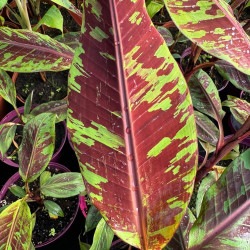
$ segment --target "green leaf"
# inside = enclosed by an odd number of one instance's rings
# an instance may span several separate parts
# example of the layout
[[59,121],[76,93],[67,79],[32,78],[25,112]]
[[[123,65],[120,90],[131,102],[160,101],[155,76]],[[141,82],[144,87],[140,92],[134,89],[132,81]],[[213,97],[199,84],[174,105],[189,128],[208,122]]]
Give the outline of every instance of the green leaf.
[[65,34],[54,37],[54,39],[61,43],[63,43],[75,50],[78,46],[79,45],[79,41],[80,33],[78,32],[67,32],[69,33],[65,33]]
[[33,95],[33,91],[31,91],[31,92],[27,98],[24,105],[24,115],[28,115],[30,113],[32,104]]
[[25,190],[21,187],[16,185],[12,185],[10,188],[9,186],[9,190],[16,196],[20,198],[23,198],[26,194]]
[[32,232],[31,217],[31,213],[29,207],[24,199],[22,199],[13,203],[6,208],[0,215],[0,243],[1,249],[16,249],[21,250],[21,249],[25,250],[29,247],[31,240]]
[[80,250],[89,250],[91,247],[92,246],[88,244],[80,241],[80,239],[79,237],[79,242]]
[[196,126],[197,128],[198,138],[199,138],[204,141],[209,143],[214,146],[216,146],[219,136],[219,131],[215,124],[205,115],[197,111],[194,111],[195,115]]
[[102,216],[98,210],[93,204],[88,211],[85,223],[85,233],[89,232],[90,231],[95,228],[96,228],[97,225],[102,218]]
[[15,86],[12,80],[8,74],[4,71],[1,68],[0,71],[0,96],[1,96],[15,108],[16,106],[16,91]]
[[154,1],[154,0],[150,2],[147,6],[147,11],[150,18],[152,19],[155,14],[157,13],[163,8],[164,4],[162,2]]
[[230,6],[223,0],[210,0],[212,1],[194,0],[181,1],[171,0],[164,0],[167,9],[172,19],[180,31],[195,44],[196,44],[205,51],[214,56],[228,62],[245,74],[250,74],[250,62],[249,58],[250,48],[249,38],[239,23],[233,15],[233,12]]
[[49,196],[57,198],[65,198],[77,195],[81,192],[85,190],[85,188],[82,177],[80,173],[76,173],[70,172],[69,173],[65,173],[59,174],[54,175],[45,182],[41,187],[41,191],[45,196]]
[[194,73],[188,83],[194,107],[198,109],[199,111],[208,115],[215,119],[216,119],[216,117],[211,104],[209,102],[204,92],[205,91],[206,91],[218,112],[221,118],[223,118],[225,114],[225,113],[222,109],[221,102],[217,88],[213,81],[210,77],[205,71],[201,70],[200,70]]
[[26,123],[24,127],[23,134],[23,138],[18,152],[19,162],[19,172],[21,176],[24,181],[31,182],[35,180],[45,169],[50,161],[53,154],[55,142],[55,123],[56,115],[51,113],[44,113],[35,117],[31,120]]
[[38,106],[32,110],[30,114],[34,116],[36,116],[42,113],[51,113],[56,114],[56,122],[59,122],[65,120],[67,117],[67,101],[65,100],[61,100],[57,101],[53,101],[46,103],[44,103]]
[[0,151],[2,158],[4,158],[7,151],[10,147],[13,140],[14,139],[17,126],[17,125],[13,123],[9,126],[6,126],[9,124],[4,124],[0,125]]
[[0,9],[1,9],[7,4],[8,0],[1,0],[0,3]]
[[[50,0],[53,2],[71,11],[80,16],[81,15],[82,15],[80,11],[81,10],[79,10],[68,0]],[[97,2],[96,4],[98,5]]]
[[63,34],[63,17],[59,9],[54,5],[45,13],[45,14],[42,18],[33,29],[33,31],[37,31],[37,30],[41,25],[45,25],[49,27],[59,29]]
[[9,208],[9,205],[5,205],[5,206],[0,207],[0,213],[4,211],[8,206]]
[[173,37],[171,33],[167,28],[160,26],[157,29],[158,31],[164,39],[167,45],[167,46],[171,46],[174,42],[174,41]]
[[249,116],[250,112],[250,103],[249,103],[246,101],[236,97],[228,95],[228,100],[226,100],[221,104],[224,106],[229,107],[231,112],[236,120],[241,124],[242,124],[246,121]]
[[28,72],[55,71],[59,71],[66,70],[70,68],[73,57],[73,50],[65,44],[60,43],[46,35],[24,29],[11,29],[7,27],[0,27],[0,48],[2,48],[0,51],[0,68],[7,71],[23,73]]
[[106,223],[104,219],[101,219],[96,228],[95,235],[94,233],[93,243],[90,249],[91,250],[109,250],[113,239],[114,233]]
[[56,203],[52,201],[48,200],[44,200],[44,203],[45,207],[48,211],[50,213],[56,216],[64,217],[64,214],[60,206]]
[[46,183],[51,176],[51,172],[47,171],[44,171],[40,176],[40,187],[44,185],[44,183]]

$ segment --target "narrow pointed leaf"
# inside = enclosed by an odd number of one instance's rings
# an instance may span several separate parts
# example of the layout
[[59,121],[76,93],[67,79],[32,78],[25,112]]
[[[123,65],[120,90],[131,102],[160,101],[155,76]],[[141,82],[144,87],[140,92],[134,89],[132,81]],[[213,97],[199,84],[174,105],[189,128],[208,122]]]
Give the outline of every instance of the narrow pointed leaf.
[[62,100],[58,101],[53,101],[46,103],[44,103],[38,106],[32,110],[30,114],[34,116],[36,116],[43,113],[51,113],[56,114],[56,122],[59,122],[65,120],[67,117],[67,101],[65,100]]
[[88,211],[85,224],[85,233],[86,233],[92,230],[93,229],[95,229],[99,222],[102,218],[102,216],[96,207],[92,205]]
[[223,0],[213,0],[209,1],[195,0],[180,1],[172,0],[164,0],[165,4],[172,19],[183,34],[195,43],[197,43],[202,49],[211,54],[230,63],[239,70],[246,74],[250,74],[250,62],[249,58],[250,52],[250,47],[249,38],[235,18],[229,5]]
[[18,125],[14,124],[11,126],[4,126],[7,124],[2,124],[4,125],[0,125],[0,154],[2,158],[4,158],[6,153],[11,145],[12,142],[15,136],[15,134],[17,126]]
[[216,62],[215,67],[224,78],[229,81],[238,88],[247,92],[250,93],[250,76],[245,74],[238,70],[230,64],[228,62],[221,60],[220,60]]
[[63,17],[59,9],[54,5],[45,13],[45,14],[42,18],[33,29],[33,31],[37,31],[37,30],[41,25],[45,25],[49,27],[59,29],[63,34]]
[[197,129],[198,137],[202,140],[211,144],[215,146],[217,143],[219,136],[219,131],[215,124],[205,115],[197,111],[195,111],[195,118]]
[[25,102],[24,107],[24,115],[27,115],[25,116],[29,115],[29,114],[31,110],[33,95],[33,91],[31,91],[31,92],[28,96]]
[[[211,105],[204,92],[204,90],[206,91],[222,119],[225,113],[222,109],[221,102],[217,88],[213,81],[210,77],[205,71],[201,70],[200,70],[194,73],[188,83],[194,107],[198,109],[199,111],[208,115],[215,119],[216,119],[216,116]],[[203,88],[201,86],[202,84]]]
[[250,103],[249,103],[246,101],[236,97],[232,96],[228,96],[228,100],[225,101],[221,104],[224,106],[229,107],[231,112],[236,120],[241,124],[242,124],[246,121],[250,114]]
[[109,250],[113,239],[114,234],[113,232],[107,224],[104,219],[101,219],[96,228],[95,235],[94,233],[93,243],[90,249],[91,250]]
[[6,27],[0,27],[0,68],[7,71],[16,72],[29,72],[52,71],[57,71],[69,69],[72,61],[73,54],[73,50],[65,44],[60,43],[46,35],[26,30],[11,29]]
[[0,243],[1,249],[13,249],[24,250],[28,249],[31,241],[32,232],[31,219],[31,213],[29,208],[26,202],[22,199],[15,202],[8,206],[0,215]]
[[114,232],[124,241],[139,248],[150,249],[163,248],[172,237],[185,213],[192,191],[196,172],[197,156],[197,145],[194,116],[191,101],[186,82],[177,64],[171,55],[164,40],[153,26],[147,14],[144,0],[131,1],[107,0],[87,0],[84,5],[84,18],[80,46],[76,50],[73,65],[70,71],[69,84],[69,96],[68,125],[78,158],[88,193],[92,200]]
[[42,173],[49,163],[52,156],[54,150],[55,138],[55,114],[48,113],[44,113],[37,116],[25,124],[23,132],[23,137],[18,154],[19,160],[19,172],[21,176],[24,181],[32,182],[34,180]]
[[16,91],[15,86],[12,80],[8,74],[4,71],[1,68],[0,71],[0,96],[1,96],[14,107],[16,107]]
[[81,174],[80,176],[80,173],[61,173],[63,174],[58,174],[53,176],[46,181],[41,187],[41,191],[45,196],[49,196],[57,198],[65,198],[77,195],[84,191],[85,189]]
[[44,200],[44,203],[45,207],[48,211],[50,213],[56,216],[64,217],[64,215],[63,211],[60,206],[56,203],[52,201],[48,200]]
[[189,237],[189,249],[205,249],[209,247],[211,249],[249,249],[249,243],[250,234],[249,230],[250,208],[250,149],[249,149],[243,153],[226,168],[219,180],[208,189],[203,199],[201,210],[199,216],[191,229]]

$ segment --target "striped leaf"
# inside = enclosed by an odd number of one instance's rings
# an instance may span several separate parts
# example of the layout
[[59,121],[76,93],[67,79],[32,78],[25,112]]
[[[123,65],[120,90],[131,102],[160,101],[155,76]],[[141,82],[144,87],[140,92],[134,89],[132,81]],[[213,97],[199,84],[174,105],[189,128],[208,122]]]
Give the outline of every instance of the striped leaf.
[[15,202],[8,206],[0,215],[0,249],[5,249],[7,250],[12,249],[25,250],[29,249],[29,247],[31,240],[32,232],[31,217],[31,213],[26,201],[22,199]]
[[25,124],[23,132],[23,138],[18,152],[19,162],[19,172],[21,176],[24,181],[31,182],[35,180],[44,170],[47,166],[52,156],[54,150],[55,138],[55,123],[56,115],[51,113],[44,113],[35,117]]
[[201,112],[206,114],[215,119],[216,119],[216,116],[214,112],[213,108],[208,99],[207,94],[217,110],[220,116],[222,119],[225,113],[222,109],[221,102],[217,88],[213,81],[210,77],[205,71],[201,70],[200,70],[194,73],[188,83],[194,107],[200,111]]
[[172,19],[183,34],[195,43],[197,43],[202,49],[211,54],[230,63],[239,70],[246,74],[250,74],[250,62],[249,58],[250,52],[250,47],[249,38],[235,18],[229,5],[223,0],[211,0],[207,1],[199,0],[182,0],[178,1],[174,0],[164,0],[165,4]]
[[243,73],[234,68],[231,64],[222,60],[220,60],[215,63],[216,68],[219,72],[225,79],[229,81],[238,88],[249,93],[250,93],[250,76]]
[[246,121],[250,114],[250,103],[249,103],[246,101],[236,97],[232,96],[228,96],[228,100],[226,100],[221,104],[224,106],[229,107],[231,112],[236,120],[241,124],[242,124]]
[[65,44],[60,43],[46,35],[26,30],[11,29],[6,27],[0,27],[0,69],[13,72],[28,72],[51,71],[57,71],[69,69],[72,61],[73,55],[73,50]]
[[108,224],[121,239],[139,248],[146,249],[158,249],[164,247],[173,235],[185,213],[193,188],[197,162],[197,145],[194,114],[186,82],[178,66],[170,53],[164,40],[153,26],[147,14],[144,0],[128,1],[114,0],[110,1],[102,0],[95,1],[89,0],[84,3],[84,17],[80,45],[76,51],[69,79],[69,94],[68,125],[78,158],[88,193],[94,204],[101,212]]
[[250,211],[250,148],[230,164],[223,173],[218,181],[208,189],[203,199],[201,210],[199,216],[191,229],[189,237],[189,249],[193,250],[196,249],[249,249],[249,243],[250,233],[249,229]]

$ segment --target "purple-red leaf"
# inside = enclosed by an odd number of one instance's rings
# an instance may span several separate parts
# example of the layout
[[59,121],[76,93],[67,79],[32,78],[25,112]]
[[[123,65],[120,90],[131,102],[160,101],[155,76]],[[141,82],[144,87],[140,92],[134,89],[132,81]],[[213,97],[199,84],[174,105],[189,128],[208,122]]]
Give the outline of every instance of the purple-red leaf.
[[205,51],[213,55],[230,63],[239,70],[246,74],[250,74],[250,62],[249,58],[250,54],[250,45],[249,38],[239,23],[232,14],[233,12],[230,6],[223,0],[209,0],[211,1],[195,0],[180,1],[172,0],[164,0],[165,4],[172,19],[182,33]]
[[204,249],[208,248],[213,249],[248,249],[249,245],[250,231],[249,232],[250,209],[250,148],[232,162],[226,169],[221,176],[219,180],[208,189],[203,199],[201,210],[199,216],[191,229],[189,237],[189,249]]
[[187,85],[176,62],[171,55],[164,40],[153,26],[147,14],[144,0],[131,1],[107,0],[89,1],[84,2],[84,18],[80,45],[76,51],[69,79],[69,94],[68,125],[80,164],[88,193],[94,204],[100,211],[109,225],[120,238],[130,244],[143,249],[162,249],[172,237],[185,213],[192,192],[197,162],[197,142],[193,110]]

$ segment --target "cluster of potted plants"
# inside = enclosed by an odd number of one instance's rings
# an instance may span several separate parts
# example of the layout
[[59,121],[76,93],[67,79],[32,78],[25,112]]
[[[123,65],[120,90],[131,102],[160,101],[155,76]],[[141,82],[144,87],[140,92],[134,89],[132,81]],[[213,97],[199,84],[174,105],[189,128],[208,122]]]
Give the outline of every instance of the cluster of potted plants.
[[[250,127],[250,97],[249,22],[247,18],[247,1],[233,1],[229,5],[224,2],[153,0],[122,1],[90,0],[83,1],[55,0],[5,0],[0,2],[0,96],[14,108],[0,121],[0,145],[1,171],[6,171],[10,168],[18,170],[5,184],[0,192],[0,249],[32,249],[42,247],[60,238],[73,222],[80,205],[86,220],[78,221],[82,228],[78,244],[80,249],[130,249],[134,247],[142,249],[156,249],[249,248],[248,237],[250,175],[249,171],[250,157],[249,143]],[[68,168],[57,163],[67,136],[79,163],[79,172],[70,172]],[[75,156],[68,154],[64,157],[70,162]]]

